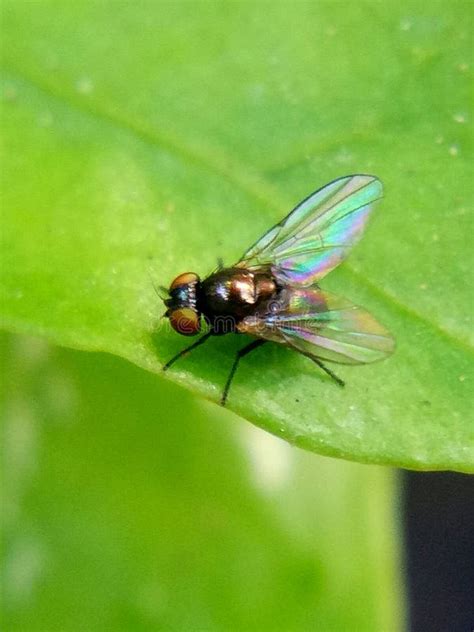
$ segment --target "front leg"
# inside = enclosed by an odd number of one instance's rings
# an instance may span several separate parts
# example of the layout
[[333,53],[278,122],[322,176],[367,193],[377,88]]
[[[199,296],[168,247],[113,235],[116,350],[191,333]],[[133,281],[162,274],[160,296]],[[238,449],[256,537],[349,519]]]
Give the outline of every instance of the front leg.
[[195,342],[189,346],[185,348],[179,352],[174,356],[163,366],[162,370],[165,371],[169,369],[176,361],[208,340],[208,339],[212,334],[212,332],[208,332]]

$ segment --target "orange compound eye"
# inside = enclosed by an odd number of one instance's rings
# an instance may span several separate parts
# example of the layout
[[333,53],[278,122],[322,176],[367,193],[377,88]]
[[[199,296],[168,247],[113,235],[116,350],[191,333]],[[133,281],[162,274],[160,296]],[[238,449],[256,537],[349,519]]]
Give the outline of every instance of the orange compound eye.
[[199,279],[198,275],[192,272],[187,272],[180,275],[174,279],[170,287],[170,291],[180,286],[192,284],[197,283]]
[[198,313],[190,308],[184,307],[173,310],[169,315],[169,318],[171,325],[175,331],[183,335],[190,336],[197,335],[200,331],[200,318]]

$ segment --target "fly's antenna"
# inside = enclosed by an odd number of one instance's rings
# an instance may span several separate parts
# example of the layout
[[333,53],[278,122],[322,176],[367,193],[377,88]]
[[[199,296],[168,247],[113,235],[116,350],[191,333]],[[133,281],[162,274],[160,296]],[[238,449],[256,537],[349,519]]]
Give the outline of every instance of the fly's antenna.
[[[159,285],[157,286],[154,280],[150,271],[149,269],[148,272],[152,286],[157,296],[164,302],[169,295],[168,290],[163,286]],[[160,317],[160,321],[161,321],[166,317],[168,312],[166,310]]]
[[155,293],[161,298],[159,299],[165,300],[168,296],[168,292],[167,288],[161,285],[157,286],[153,280],[153,287],[155,291]]
[[161,300],[165,300],[168,296],[168,292],[167,288],[161,285],[156,285],[155,281],[154,280],[150,271],[148,271],[151,283],[156,294]]

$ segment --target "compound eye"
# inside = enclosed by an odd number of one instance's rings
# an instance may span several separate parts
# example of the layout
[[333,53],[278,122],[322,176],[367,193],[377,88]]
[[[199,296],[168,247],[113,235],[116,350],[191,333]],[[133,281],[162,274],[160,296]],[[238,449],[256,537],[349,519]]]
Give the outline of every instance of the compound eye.
[[200,318],[198,313],[194,310],[190,308],[185,307],[173,310],[169,315],[170,323],[174,330],[182,335],[191,336],[198,334],[200,331]]
[[174,279],[170,287],[170,291],[180,286],[197,283],[200,280],[197,274],[190,272],[180,274],[180,275]]

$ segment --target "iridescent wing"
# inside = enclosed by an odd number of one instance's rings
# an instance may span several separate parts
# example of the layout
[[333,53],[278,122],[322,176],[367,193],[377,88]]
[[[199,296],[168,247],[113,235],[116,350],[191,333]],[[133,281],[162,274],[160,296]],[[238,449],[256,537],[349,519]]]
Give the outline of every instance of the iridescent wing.
[[317,288],[285,288],[276,299],[268,302],[257,314],[243,319],[238,326],[239,332],[248,334],[287,345],[304,354],[324,360],[345,364],[363,364],[381,360],[393,352],[395,343],[388,331],[368,312],[343,298]]
[[340,178],[320,189],[301,202],[286,218],[272,228],[255,244],[247,251],[237,265],[248,269],[269,268],[276,279],[287,285],[309,286],[316,283],[344,260],[361,237],[374,204],[383,194],[382,184],[376,177],[368,175],[353,175]]

